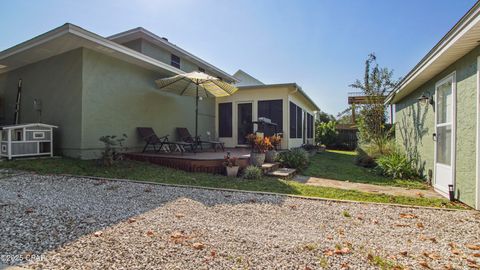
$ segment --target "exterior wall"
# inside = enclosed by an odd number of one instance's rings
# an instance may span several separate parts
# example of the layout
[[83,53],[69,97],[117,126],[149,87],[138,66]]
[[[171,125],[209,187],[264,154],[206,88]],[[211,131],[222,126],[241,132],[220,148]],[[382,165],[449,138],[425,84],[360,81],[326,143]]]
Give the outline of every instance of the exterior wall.
[[[171,141],[176,140],[176,127],[187,127],[194,136],[195,118],[195,97],[178,96],[163,93],[156,87],[154,80],[162,77],[162,75],[87,49],[83,49],[83,93],[82,100],[84,108],[83,112],[82,147],[82,159],[97,158],[103,145],[98,139],[104,135],[121,135],[125,133],[128,137],[126,144],[130,151],[137,151],[143,149],[144,143],[137,134],[136,127],[153,127],[158,136],[169,135]],[[203,99],[199,104],[199,135],[206,139],[207,130],[213,135],[215,128],[215,118],[214,99]]]
[[[315,122],[315,114],[312,108],[308,106],[309,103],[305,97],[301,94],[297,92],[295,92],[289,95],[287,105],[290,101],[294,103],[298,106],[302,108],[302,110],[310,114],[314,117],[314,124]],[[285,138],[287,137],[288,141],[289,148],[299,147],[303,145],[304,142],[303,138],[290,138],[289,130],[290,124],[290,111],[288,108],[287,115],[288,117],[287,122],[288,120],[287,130]],[[313,144],[315,136],[315,128],[313,128],[313,139],[306,139],[306,142]],[[303,133],[306,138],[307,135],[307,126],[303,124]],[[305,123],[304,115],[302,115],[302,122]]]
[[[284,137],[287,131],[288,123],[288,113],[288,103],[287,99],[288,95],[288,87],[271,87],[273,88],[251,89],[241,89],[232,95],[227,97],[216,98],[215,115],[217,116],[215,122],[215,135],[218,139],[218,103],[232,102],[232,138],[219,138],[219,140],[224,142],[226,147],[236,147],[238,142],[237,131],[238,109],[237,107],[239,103],[252,103],[252,120],[256,121],[258,117],[258,101],[263,100],[283,99],[283,125]],[[288,148],[288,142],[284,139],[280,145],[284,149]],[[256,130],[255,125],[253,130]]]
[[[216,104],[215,108],[216,112],[215,128],[216,132],[215,135],[218,139],[218,103],[232,102],[232,128],[233,130],[231,138],[219,138],[219,140],[223,141],[227,147],[236,147],[238,139],[237,134],[237,129],[238,111],[237,107],[239,103],[252,103],[253,121],[256,121],[258,116],[258,101],[265,100],[283,99],[283,138],[281,146],[283,149],[287,149],[301,146],[303,143],[303,139],[289,139],[289,101],[292,101],[306,111],[313,115],[313,109],[309,107],[308,102],[301,94],[297,93],[290,94],[296,90],[292,87],[284,86],[278,86],[266,87],[262,86],[261,88],[247,88],[241,89],[231,96],[219,98],[216,99]],[[306,127],[304,127],[305,131],[306,135]],[[256,130],[255,125],[253,130]]]
[[477,57],[480,53],[480,47],[477,47],[408,96],[396,104],[396,136],[398,144],[411,156],[417,156],[419,160],[419,167],[424,175],[428,175],[430,169],[434,174],[434,142],[432,136],[435,131],[435,115],[432,105],[421,106],[416,99],[424,93],[435,93],[435,84],[442,79],[455,71],[456,75],[456,96],[457,100],[456,113],[456,131],[455,188],[459,200],[471,206],[475,206],[476,178],[476,119],[477,109],[476,105],[477,93]]
[[[141,51],[142,53],[158,60],[169,65],[171,64],[171,52],[169,51],[159,47],[147,41],[143,40],[141,40]],[[180,69],[186,72],[198,71],[199,70],[198,66],[187,60],[180,55],[175,54],[181,58],[180,63]]]
[[135,40],[134,40],[127,42],[123,44],[121,44],[129,48],[139,52],[142,52],[142,41],[141,39],[137,39]]
[[[18,81],[21,77],[23,81],[20,116],[20,123],[29,123],[40,122],[60,126],[54,132],[54,146],[56,154],[61,154],[75,157],[80,156],[82,111],[82,50],[78,49],[37,62],[0,75],[0,92],[3,104],[1,113],[4,118],[3,124],[13,124]],[[41,100],[41,116],[34,106],[34,99]]]

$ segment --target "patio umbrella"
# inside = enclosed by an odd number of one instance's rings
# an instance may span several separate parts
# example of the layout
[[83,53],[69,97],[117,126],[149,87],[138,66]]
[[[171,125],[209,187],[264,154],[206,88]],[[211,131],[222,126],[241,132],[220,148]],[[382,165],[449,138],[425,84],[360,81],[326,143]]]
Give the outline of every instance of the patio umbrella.
[[195,113],[195,141],[198,136],[198,102],[200,98],[218,97],[222,97],[231,95],[238,90],[236,87],[220,79],[201,72],[197,72],[193,72],[182,74],[167,78],[159,79],[155,81],[158,87],[164,91],[184,96],[192,96],[196,98],[195,105],[196,106]]

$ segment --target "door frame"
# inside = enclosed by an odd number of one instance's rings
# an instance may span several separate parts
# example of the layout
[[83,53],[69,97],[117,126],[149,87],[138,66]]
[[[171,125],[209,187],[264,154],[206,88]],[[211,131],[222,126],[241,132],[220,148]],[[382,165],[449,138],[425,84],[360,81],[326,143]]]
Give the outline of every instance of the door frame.
[[[437,131],[437,90],[438,86],[450,80],[452,81],[452,116],[451,125],[452,129],[451,138],[451,174],[452,184],[455,190],[456,186],[456,181],[455,177],[456,167],[456,119],[457,121],[456,112],[456,100],[456,71],[452,72],[440,80],[435,84],[434,101],[435,99],[434,108],[434,132],[436,135]],[[436,191],[445,196],[448,197],[448,192],[447,194],[436,187],[436,182],[437,174],[436,170],[437,162],[437,142],[435,139],[434,144],[434,162],[433,166],[434,172],[434,179],[433,186]]]
[[[238,135],[239,137],[238,130],[238,124],[239,126],[238,119],[239,117],[238,112],[238,108],[240,104],[251,104],[252,110],[252,122],[256,120],[254,117],[254,114],[256,110],[254,107],[255,103],[254,100],[248,100],[244,101],[239,101],[235,102],[235,125],[234,130],[233,130],[235,135],[234,137],[234,141],[235,145],[242,147],[245,147],[249,145],[247,144],[239,144],[238,141]],[[252,123],[253,127],[253,131],[255,131],[255,127]]]
[[476,185],[475,208],[480,211],[480,137],[479,139],[480,133],[480,56],[478,56],[477,59],[477,88],[476,95],[477,93],[476,108],[477,112],[476,119]]

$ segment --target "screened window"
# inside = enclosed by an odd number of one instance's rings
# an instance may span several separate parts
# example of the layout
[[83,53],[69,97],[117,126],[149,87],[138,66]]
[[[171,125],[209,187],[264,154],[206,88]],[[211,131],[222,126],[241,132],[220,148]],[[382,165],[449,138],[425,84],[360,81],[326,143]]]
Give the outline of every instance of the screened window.
[[307,138],[313,138],[314,122],[313,115],[307,113]]
[[232,103],[230,102],[228,103],[219,103],[219,109],[218,107],[219,115],[219,137],[232,137]]
[[297,134],[296,138],[303,138],[303,121],[302,116],[303,112],[301,108],[298,105],[297,107],[297,112],[296,117],[297,115]]
[[263,117],[270,119],[273,123],[277,124],[276,129],[271,127],[271,130],[265,131],[266,135],[273,135],[274,132],[283,132],[283,100],[279,99],[280,100],[266,100],[258,101],[258,118]]
[[290,138],[302,138],[303,136],[303,126],[304,128],[303,121],[303,109],[292,102],[290,102]]
[[177,68],[180,68],[180,57],[176,55],[172,54],[171,55],[171,65]]
[[296,138],[297,128],[297,119],[296,115],[297,111],[297,106],[292,102],[290,102],[289,105],[289,113],[290,131],[289,129],[290,138]]

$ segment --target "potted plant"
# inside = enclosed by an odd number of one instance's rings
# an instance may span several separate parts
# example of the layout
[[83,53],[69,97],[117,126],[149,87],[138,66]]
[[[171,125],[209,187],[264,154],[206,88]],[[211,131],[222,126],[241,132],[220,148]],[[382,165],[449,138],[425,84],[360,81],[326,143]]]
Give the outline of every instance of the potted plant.
[[230,156],[230,152],[227,152],[227,156],[224,157],[224,159],[223,164],[226,169],[226,173],[228,177],[236,177],[238,173],[239,167],[237,163],[238,159],[238,158]]
[[278,156],[278,152],[277,151],[278,147],[281,143],[282,138],[278,135],[274,135],[270,137],[269,138],[269,139],[271,146],[266,152],[265,159],[266,162],[270,163],[274,163],[276,160]]
[[265,138],[260,137],[255,134],[250,134],[246,137],[251,147],[250,162],[252,165],[256,166],[260,166],[264,163],[265,159],[265,152],[272,146],[269,139],[265,137]]

